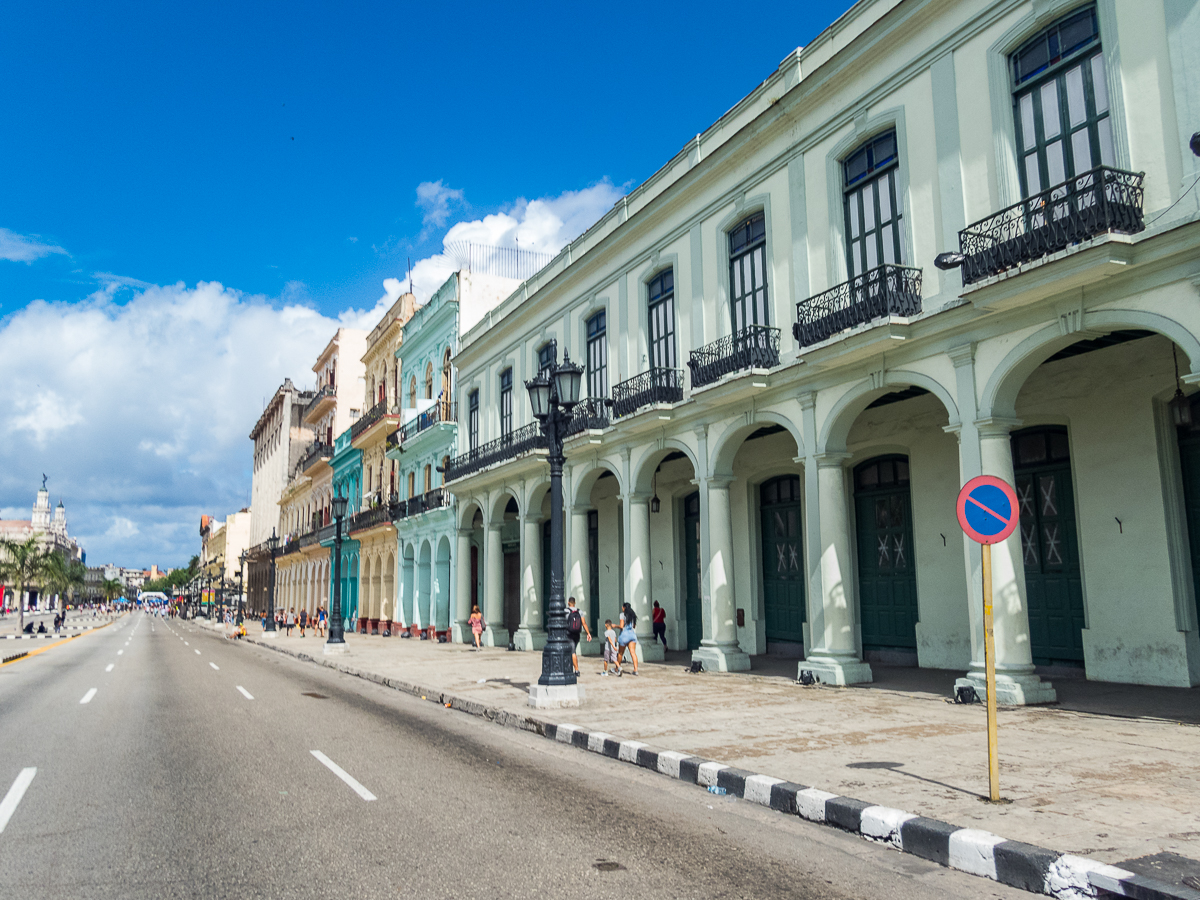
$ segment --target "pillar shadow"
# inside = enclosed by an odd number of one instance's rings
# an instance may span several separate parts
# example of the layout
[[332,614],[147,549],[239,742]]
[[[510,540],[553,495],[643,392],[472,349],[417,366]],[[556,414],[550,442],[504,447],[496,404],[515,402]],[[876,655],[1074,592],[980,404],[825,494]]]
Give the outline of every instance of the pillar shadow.
[[847,764],[846,768],[855,769],[887,769],[914,779],[933,784],[961,793],[981,799],[986,799],[983,795],[970,790],[901,770],[904,764],[899,762],[872,761]]

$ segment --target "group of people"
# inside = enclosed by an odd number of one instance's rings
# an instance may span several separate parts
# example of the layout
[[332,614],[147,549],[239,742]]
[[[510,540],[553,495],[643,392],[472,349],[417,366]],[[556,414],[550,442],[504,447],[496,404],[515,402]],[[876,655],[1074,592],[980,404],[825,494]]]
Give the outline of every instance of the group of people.
[[[320,637],[325,637],[327,614],[324,606],[319,606],[315,612],[311,613],[302,608],[298,614],[293,607],[283,610],[276,610],[275,619],[276,629],[285,632],[287,636],[291,636],[293,628],[298,628],[300,637],[306,637],[306,630],[311,629]],[[264,613],[262,619],[264,630],[266,626],[266,614]]]
[[[623,663],[627,653],[633,666],[632,675],[638,675],[638,663],[636,626],[638,618],[631,605],[627,601],[623,606],[616,626],[610,618],[605,620],[602,676],[609,676],[611,665],[617,676],[624,675]],[[584,633],[590,643],[594,638],[586,620],[579,608],[575,597],[570,597],[567,602],[566,621],[568,637],[572,643],[572,665],[576,676],[580,675],[578,656],[580,642]],[[486,627],[482,614],[476,604],[473,608],[468,621],[473,637],[473,650],[482,651],[482,635]],[[665,611],[656,600],[653,605],[652,618],[654,641],[660,640],[667,649],[665,617]]]

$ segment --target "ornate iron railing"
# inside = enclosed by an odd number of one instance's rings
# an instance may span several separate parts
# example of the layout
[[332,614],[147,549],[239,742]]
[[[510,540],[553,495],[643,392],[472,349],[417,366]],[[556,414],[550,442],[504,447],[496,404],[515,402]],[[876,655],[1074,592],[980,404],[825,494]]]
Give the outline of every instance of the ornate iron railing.
[[300,540],[299,537],[287,539],[277,555],[282,556],[298,552],[301,548]]
[[808,346],[824,340],[839,332],[885,315],[910,316],[921,312],[922,269],[891,264],[884,264],[797,304],[797,321],[793,327],[794,336],[800,347]]
[[385,451],[394,449],[398,447],[400,443],[401,429],[398,429],[388,434],[385,440]]
[[536,449],[545,449],[548,445],[546,439],[538,423],[531,423],[506,435],[453,458],[449,462],[446,473],[446,482],[467,476],[497,463]]
[[760,325],[752,325],[691,352],[688,364],[690,370],[692,387],[699,387],[713,383],[728,374],[753,368],[769,369],[779,365],[779,329]]
[[680,402],[683,397],[683,383],[682,370],[656,367],[617,384],[612,387],[612,404],[613,418],[620,418],[632,414],[642,407],[662,403],[670,404]]
[[386,400],[377,403],[356,421],[351,426],[351,441],[355,440],[363,433],[383,418],[387,411],[387,405]]
[[962,268],[963,284],[969,284],[1057,252],[1088,239],[1110,231],[1133,234],[1143,230],[1144,173],[1132,173],[1103,165],[1038,193],[962,230],[959,236],[961,252],[965,258]]
[[346,530],[350,532],[361,530],[383,524],[390,523],[392,519],[390,505],[383,503],[368,509],[360,511],[351,517]]
[[297,467],[297,471],[301,473],[305,472],[316,462],[321,459],[327,459],[332,457],[334,453],[334,448],[330,445],[316,440],[301,459]]
[[307,420],[312,411],[325,399],[334,396],[336,390],[330,385],[324,385],[315,395],[304,408],[303,419]]
[[407,507],[404,515],[413,516],[450,506],[451,495],[442,488],[435,488],[422,494],[409,498],[406,503],[401,503],[402,507]]
[[579,402],[572,411],[572,417],[567,427],[566,436],[573,436],[588,430],[602,430],[610,425],[608,405],[606,400],[597,398],[589,398]]
[[448,402],[440,401],[430,408],[422,412],[403,426],[400,437],[401,442],[410,440],[417,434],[441,422],[457,422],[457,401]]

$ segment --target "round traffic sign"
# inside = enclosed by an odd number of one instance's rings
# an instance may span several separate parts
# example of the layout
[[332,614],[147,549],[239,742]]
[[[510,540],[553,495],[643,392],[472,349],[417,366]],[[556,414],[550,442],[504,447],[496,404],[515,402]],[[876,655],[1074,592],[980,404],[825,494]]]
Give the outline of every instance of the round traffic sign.
[[956,507],[958,522],[968,537],[980,544],[995,544],[1003,541],[1013,532],[1019,522],[1019,505],[1014,488],[1002,479],[992,476],[977,476],[964,485],[958,496]]

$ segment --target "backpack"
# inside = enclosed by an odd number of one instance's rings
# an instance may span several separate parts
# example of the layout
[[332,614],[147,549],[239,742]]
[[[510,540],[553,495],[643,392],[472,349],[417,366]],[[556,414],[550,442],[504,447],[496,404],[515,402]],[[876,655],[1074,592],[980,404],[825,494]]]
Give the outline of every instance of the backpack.
[[581,632],[583,623],[580,611],[577,609],[568,609],[567,614],[567,630],[576,633]]

